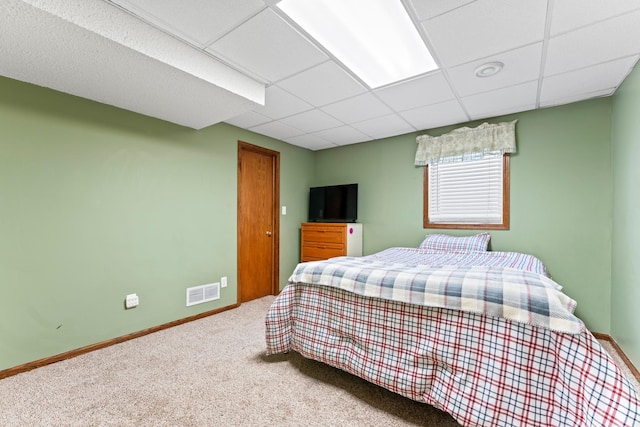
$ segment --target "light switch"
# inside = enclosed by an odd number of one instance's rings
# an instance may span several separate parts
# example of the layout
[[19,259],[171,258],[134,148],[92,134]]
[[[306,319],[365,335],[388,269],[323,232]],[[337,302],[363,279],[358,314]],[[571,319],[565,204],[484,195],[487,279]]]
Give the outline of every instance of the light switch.
[[281,211],[282,209],[282,214],[283,216],[286,215],[287,208],[285,207],[287,206],[282,206]]

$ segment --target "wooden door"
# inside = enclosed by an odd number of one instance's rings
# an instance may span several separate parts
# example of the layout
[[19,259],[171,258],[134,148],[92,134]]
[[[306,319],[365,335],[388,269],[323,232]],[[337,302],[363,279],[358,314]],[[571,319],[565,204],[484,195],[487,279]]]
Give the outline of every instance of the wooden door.
[[238,299],[240,303],[248,301],[268,295],[275,295],[279,288],[279,152],[274,151],[239,141],[238,146]]

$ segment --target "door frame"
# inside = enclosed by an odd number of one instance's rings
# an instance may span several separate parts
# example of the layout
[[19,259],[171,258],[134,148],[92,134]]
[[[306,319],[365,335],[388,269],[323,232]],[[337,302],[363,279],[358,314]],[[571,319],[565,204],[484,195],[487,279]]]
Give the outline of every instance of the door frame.
[[[237,187],[237,194],[240,194],[240,168],[243,151],[252,151],[259,154],[268,156],[272,158],[273,166],[273,198],[272,202],[273,220],[273,229],[272,233],[273,243],[272,247],[271,286],[271,295],[277,295],[280,289],[279,282],[279,265],[280,261],[279,257],[280,237],[280,218],[279,214],[280,208],[280,152],[272,150],[242,141],[238,140]],[[239,278],[240,248],[240,211],[239,206],[240,200],[237,196],[237,270],[236,274]],[[242,283],[237,282],[237,303],[241,305],[241,296],[240,291]]]

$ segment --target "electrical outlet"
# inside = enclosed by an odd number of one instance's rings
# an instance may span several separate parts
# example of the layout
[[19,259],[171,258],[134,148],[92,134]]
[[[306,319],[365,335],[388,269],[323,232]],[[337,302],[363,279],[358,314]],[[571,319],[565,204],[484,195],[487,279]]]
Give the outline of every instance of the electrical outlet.
[[222,277],[220,283],[221,283],[221,287],[223,288],[227,287],[227,277],[225,276],[226,277]]
[[128,309],[134,308],[138,306],[139,304],[139,297],[135,294],[130,294],[126,296],[125,301],[125,308]]

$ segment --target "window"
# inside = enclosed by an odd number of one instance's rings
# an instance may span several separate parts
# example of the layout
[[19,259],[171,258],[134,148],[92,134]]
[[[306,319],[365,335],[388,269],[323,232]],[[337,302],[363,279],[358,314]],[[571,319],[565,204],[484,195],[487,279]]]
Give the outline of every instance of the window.
[[509,229],[509,154],[496,153],[472,156],[469,160],[431,164],[425,167],[424,176],[424,214],[423,222],[424,228],[475,229]]
[[509,153],[516,153],[515,125],[517,120],[494,124],[484,123],[474,128],[462,127],[439,136],[421,135],[416,137],[417,148],[414,165],[425,167],[423,195],[424,199],[423,224],[424,228],[480,229],[509,230]]

